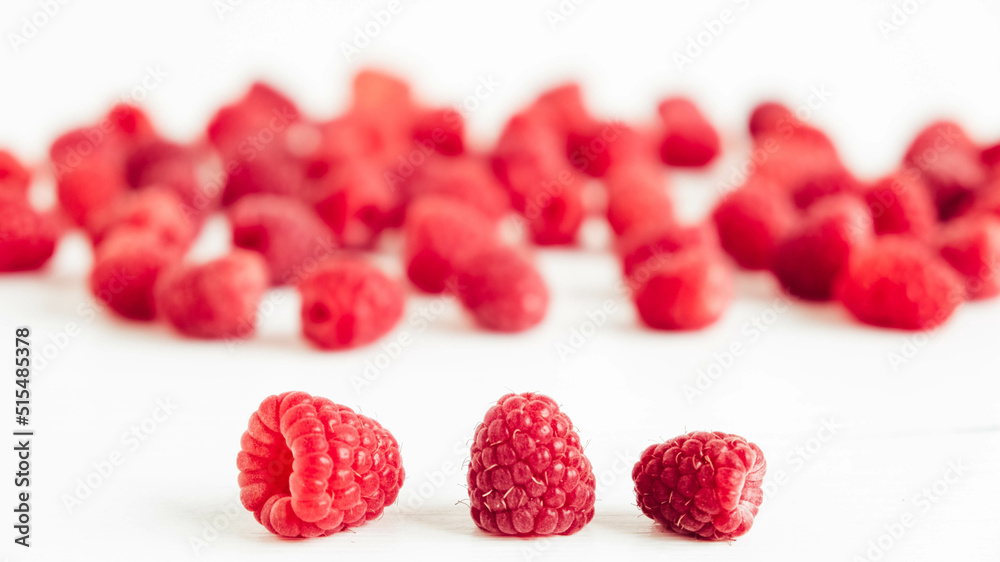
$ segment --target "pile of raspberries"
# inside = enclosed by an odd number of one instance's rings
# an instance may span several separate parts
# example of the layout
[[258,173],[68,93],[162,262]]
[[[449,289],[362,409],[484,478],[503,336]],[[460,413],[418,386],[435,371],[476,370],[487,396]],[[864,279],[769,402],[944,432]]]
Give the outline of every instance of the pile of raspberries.
[[[377,422],[346,407],[301,391],[268,396],[251,416],[237,458],[241,502],[270,533],[289,538],[309,538],[329,535],[377,518],[395,501],[406,477],[397,440]],[[501,397],[487,412],[472,436],[467,482],[470,511],[475,526],[490,534],[526,537],[576,534],[595,517],[596,485],[595,473],[571,420],[550,397],[536,393],[510,394]],[[766,463],[761,448],[741,437],[720,432],[692,432],[646,448],[631,471],[639,509],[668,531],[706,540],[730,540],[748,533],[762,503]]]
[[[95,123],[66,132],[51,144],[49,165],[30,169],[8,152],[0,151],[0,271],[28,271],[44,267],[65,232],[80,228],[91,239],[95,256],[89,279],[91,292],[113,313],[136,322],[167,321],[181,334],[196,338],[248,338],[254,334],[259,304],[271,286],[292,285],[301,293],[301,333],[320,349],[343,349],[365,345],[387,334],[401,319],[408,291],[402,282],[373,264],[366,252],[378,248],[387,232],[402,237],[401,256],[410,285],[420,293],[453,295],[482,329],[518,333],[542,322],[551,298],[526,242],[542,246],[573,246],[585,219],[601,214],[614,232],[614,248],[641,321],[657,330],[695,330],[716,323],[733,299],[733,268],[770,271],[787,293],[811,301],[837,300],[862,323],[918,331],[942,324],[962,301],[992,298],[1000,292],[1000,144],[982,147],[953,122],[935,122],[918,133],[895,171],[875,180],[860,180],[845,166],[830,138],[779,103],[762,103],[749,116],[752,172],[744,184],[722,196],[710,216],[692,224],[677,220],[665,169],[704,169],[718,159],[722,146],[719,133],[694,103],[680,96],[663,100],[648,123],[631,124],[598,118],[587,109],[577,84],[551,88],[510,118],[489,150],[467,144],[462,110],[418,104],[405,81],[378,71],[364,70],[355,75],[348,109],[329,121],[306,116],[287,95],[256,82],[243,97],[217,110],[198,141],[182,144],[164,137],[140,108],[120,104]],[[185,257],[207,218],[221,211],[231,225],[232,251],[213,260],[197,262]],[[33,178],[52,173],[59,205],[43,212],[28,202]]]

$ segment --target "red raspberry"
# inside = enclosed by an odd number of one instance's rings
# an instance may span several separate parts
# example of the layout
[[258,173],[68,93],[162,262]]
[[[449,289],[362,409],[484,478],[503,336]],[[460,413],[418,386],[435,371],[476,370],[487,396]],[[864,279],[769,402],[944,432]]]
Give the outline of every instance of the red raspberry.
[[578,83],[569,82],[554,87],[542,93],[530,107],[523,113],[531,118],[540,120],[558,134],[563,141],[559,148],[567,147],[565,140],[572,134],[585,134],[593,129],[597,122],[590,114],[585,105],[582,90]]
[[39,269],[52,257],[59,237],[59,232],[54,218],[48,214],[40,213],[33,208],[25,198],[15,197],[0,197],[0,272],[26,271]]
[[87,225],[88,230],[95,246],[101,244],[102,240],[117,229],[124,228],[145,230],[154,233],[158,238],[160,244],[186,248],[192,243],[197,234],[197,227],[184,211],[183,204],[175,192],[164,188],[153,187],[138,191],[130,192],[101,209],[94,212]]
[[574,243],[586,213],[584,204],[581,177],[573,168],[558,163],[551,154],[531,159],[518,159],[507,164],[506,171],[513,207],[521,213],[526,220],[531,239],[538,245],[562,245]]
[[467,480],[473,520],[479,528],[489,533],[527,537],[550,535],[570,535],[582,529],[594,517],[595,479],[592,468],[570,419],[551,398],[537,393],[506,394],[488,410],[482,423],[476,428]]
[[465,153],[464,129],[465,131],[464,120],[460,112],[451,109],[436,109],[422,112],[414,125],[412,135],[414,142],[424,146],[432,147],[438,153],[448,156],[456,156]]
[[219,109],[207,126],[207,135],[209,140],[219,151],[225,160],[233,160],[241,162],[248,158],[240,151],[250,151],[256,154],[261,150],[257,147],[263,147],[266,152],[277,146],[282,147],[288,126],[301,120],[301,114],[293,101],[270,85],[258,82],[253,84],[241,99]]
[[843,170],[844,166],[832,141],[824,132],[815,128],[799,124],[783,125],[774,131],[763,133],[754,140],[753,162],[761,161],[756,168],[755,174],[761,177],[769,178],[774,184],[788,192],[793,192],[794,188],[810,178]]
[[636,166],[613,169],[604,179],[608,197],[607,210],[607,220],[617,236],[625,235],[630,229],[642,229],[650,226],[659,227],[666,227],[675,222],[673,203],[668,191],[668,183],[661,170],[647,166]]
[[309,538],[329,535],[380,517],[385,507],[394,503],[405,477],[398,444],[392,434],[377,422],[346,407],[302,392],[287,392],[267,397],[250,418],[237,458],[241,502],[267,530],[279,536]]
[[855,248],[868,242],[874,237],[871,213],[867,205],[858,198],[851,196],[837,196],[824,199],[813,207],[799,226],[777,245],[774,256],[773,271],[784,288],[791,294],[804,299],[821,301],[833,299],[834,282]]
[[405,229],[404,260],[408,277],[417,288],[427,293],[436,294],[454,286],[455,271],[463,269],[462,264],[484,248],[497,244],[497,236],[490,219],[458,201],[437,197],[423,197],[408,207]]
[[940,254],[964,279],[968,299],[985,299],[1000,295],[1000,218],[987,215],[973,215],[955,219],[943,227],[937,241]]
[[920,170],[934,200],[940,219],[949,219],[961,213],[971,204],[973,194],[988,181],[987,170],[982,162],[980,149],[957,123],[946,121],[938,121],[924,128],[912,142],[904,157],[904,165],[909,168]]
[[660,264],[654,264],[653,260],[646,261],[648,268],[638,268],[629,280],[629,284],[634,287],[633,299],[641,320],[651,328],[661,330],[695,330],[703,328],[717,321],[727,309],[733,294],[733,282],[730,268],[719,254],[694,247],[662,259]]
[[115,200],[125,193],[128,189],[117,163],[106,157],[95,156],[84,161],[74,168],[66,168],[62,174],[57,177],[57,196],[61,207],[78,225],[86,225],[95,213],[114,204]]
[[921,330],[933,328],[948,319],[963,299],[964,289],[962,281],[946,262],[934,254],[924,245],[911,239],[897,236],[885,236],[868,245],[858,247],[852,254],[838,284],[837,291],[839,299],[852,314],[866,324],[908,330]]
[[23,196],[27,194],[28,189],[31,183],[32,176],[31,171],[27,168],[11,153],[0,149],[0,195],[7,193]]
[[819,170],[802,178],[791,187],[791,195],[794,202],[799,209],[807,209],[820,200],[827,197],[839,195],[857,195],[861,193],[862,187],[860,183],[848,169],[839,166],[826,170]]
[[970,210],[970,214],[986,214],[1000,217],[1000,182],[994,181],[976,194],[976,199]]
[[659,164],[657,140],[652,132],[640,131],[619,122],[596,123],[590,130],[584,133],[569,133],[567,148],[567,156],[571,165],[579,171],[593,177],[603,177],[612,169],[626,166]]
[[408,196],[413,199],[429,196],[448,197],[466,204],[491,219],[498,219],[510,211],[510,198],[491,171],[485,160],[477,157],[460,157],[456,158],[431,158],[418,168],[407,186]]
[[749,119],[748,128],[751,135],[755,139],[766,134],[772,133],[792,127],[798,126],[799,122],[791,110],[781,103],[775,102],[762,102],[753,109]]
[[766,462],[760,447],[741,437],[721,432],[692,432],[646,448],[632,472],[638,504],[643,513],[670,531],[707,540],[730,540],[746,534],[751,528],[763,499],[762,483],[766,470]]
[[691,100],[681,97],[672,97],[660,103],[658,110],[664,129],[660,147],[660,155],[663,162],[668,165],[678,167],[702,167],[712,162],[719,154],[721,141],[716,130]]
[[155,289],[157,308],[179,332],[190,337],[208,339],[248,338],[255,332],[257,308],[268,286],[269,277],[266,264],[258,253],[237,249],[227,255],[202,264],[182,265],[165,270],[158,280]]
[[312,208],[298,200],[276,195],[258,194],[244,197],[229,209],[228,217],[232,227],[233,246],[261,253],[268,265],[271,284],[281,285],[300,281],[310,261],[315,262],[324,257],[328,257],[334,247],[333,234]]
[[355,161],[333,168],[326,176],[316,181],[309,189],[306,198],[313,203],[319,216],[332,230],[342,245],[352,248],[367,248],[373,245],[382,231],[391,222],[390,218],[400,203],[398,196],[392,192],[379,170],[369,162]]
[[131,146],[137,146],[155,139],[157,134],[152,122],[142,109],[133,105],[123,103],[114,106],[103,119],[101,126],[105,123],[109,124],[115,140],[126,143]]
[[399,321],[402,315],[405,297],[401,285],[373,266],[354,258],[327,262],[318,270],[300,283],[299,290],[302,296],[301,315],[303,334],[319,348],[337,350],[358,347],[371,343],[388,333]]
[[549,305],[549,292],[543,279],[534,265],[513,248],[498,246],[493,246],[479,253],[463,264],[463,269],[457,276],[456,289],[463,306],[471,313],[478,325],[489,330],[503,332],[520,332],[533,327],[542,321]]
[[898,172],[880,180],[866,190],[865,197],[873,215],[875,232],[880,235],[893,234],[906,234],[922,240],[928,239],[937,227],[937,212],[925,185],[919,175]]
[[217,206],[217,198],[210,199],[199,184],[199,168],[201,164],[202,155],[197,149],[158,139],[136,148],[129,155],[125,163],[125,174],[128,184],[134,188],[156,186],[172,190],[189,209],[193,215],[200,217],[205,215]]
[[655,267],[665,259],[678,252],[692,248],[705,252],[719,252],[718,241],[714,228],[706,222],[690,225],[668,224],[653,224],[632,229],[617,241],[616,250],[622,262],[624,275],[631,278],[638,269],[650,262],[648,267]]
[[765,179],[753,177],[743,186],[725,195],[717,205],[712,216],[717,229],[721,246],[741,267],[753,270],[768,269],[772,266],[775,247],[796,224],[798,217],[797,211],[783,192]]
[[164,269],[180,262],[183,254],[182,249],[175,244],[166,244],[157,232],[132,226],[122,226],[111,231],[96,250],[94,262],[89,281],[91,293],[118,315],[132,320],[147,321],[156,319],[157,311],[154,287]]
[[298,196],[302,193],[306,179],[303,163],[286,152],[274,148],[258,154],[252,159],[242,161],[232,160],[238,165],[228,174],[221,201],[224,206],[232,205],[242,197],[255,194],[274,194],[288,196]]

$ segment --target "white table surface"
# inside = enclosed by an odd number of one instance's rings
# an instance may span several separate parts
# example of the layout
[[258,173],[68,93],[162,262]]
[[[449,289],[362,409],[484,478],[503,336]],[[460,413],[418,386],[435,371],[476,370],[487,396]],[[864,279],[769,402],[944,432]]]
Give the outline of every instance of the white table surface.
[[[58,349],[33,378],[33,548],[14,547],[7,519],[0,560],[141,559],[150,560],[395,559],[608,559],[875,560],[872,544],[889,545],[881,560],[997,560],[1000,492],[1000,301],[963,306],[943,328],[927,336],[871,329],[853,323],[837,305],[784,304],[767,274],[740,275],[736,301],[719,324],[693,335],[653,333],[640,328],[628,299],[614,291],[618,267],[605,249],[608,233],[597,223],[587,225],[584,250],[542,250],[537,258],[554,296],[546,322],[527,335],[499,336],[475,331],[454,302],[413,295],[392,340],[405,331],[414,339],[369,385],[358,387],[367,362],[379,359],[380,344],[348,353],[322,353],[309,348],[298,334],[296,296],[287,289],[269,295],[258,338],[238,346],[181,339],[162,326],[126,324],[95,308],[85,284],[90,252],[78,235],[64,241],[54,262],[43,274],[0,276],[0,358],[13,355],[13,327],[30,324],[35,355]],[[988,2],[925,3],[895,37],[883,40],[877,25],[894,3],[862,2],[819,9],[788,0],[682,6],[677,3],[583,2],[565,24],[551,30],[543,12],[559,3],[510,2],[493,5],[436,0],[414,2],[350,65],[337,48],[381,3],[247,2],[220,21],[209,2],[174,2],[154,9],[127,2],[70,3],[19,53],[0,48],[0,144],[38,159],[55,133],[96,113],[143,77],[146,64],[161,64],[170,77],[146,101],[165,130],[182,138],[192,136],[208,114],[257,72],[283,84],[316,114],[331,113],[354,66],[367,62],[391,63],[413,77],[425,98],[458,101],[490,74],[504,85],[469,116],[475,137],[486,140],[509,112],[558,76],[580,75],[600,113],[648,116],[658,95],[680,88],[695,92],[725,132],[729,154],[708,176],[677,176],[678,200],[688,217],[705,212],[713,191],[745,157],[740,128],[750,106],[764,93],[775,92],[794,105],[806,103],[813,86],[836,92],[809,117],[833,133],[848,160],[863,176],[886,172],[923,118],[943,111],[960,116],[978,138],[1000,137],[999,8]],[[408,477],[397,503],[376,523],[326,539],[288,542],[271,536],[238,506],[235,458],[247,418],[266,395],[295,389],[322,395],[376,417],[398,437]],[[553,395],[576,424],[599,479],[597,517],[576,536],[531,541],[490,537],[476,530],[464,504],[464,466],[473,429],[491,403],[506,392],[531,390]],[[662,532],[633,505],[630,468],[645,446],[697,428],[738,433],[759,444],[768,458],[768,495],[751,533],[731,543],[701,543]],[[739,16],[690,68],[678,72],[670,55],[726,7]],[[116,451],[124,461],[73,510],[64,500]],[[134,450],[123,435],[154,413],[158,400],[177,406]],[[609,300],[616,311],[569,356],[559,350]],[[35,2],[19,1],[0,6],[2,29],[37,9]],[[701,395],[688,399],[684,391],[717,361],[727,364]],[[218,252],[225,225],[211,224],[198,252]],[[398,273],[390,239],[379,260]],[[729,363],[721,354],[736,342],[747,351]],[[6,475],[0,505],[9,506],[15,490]],[[4,475],[14,470],[11,451],[0,456]],[[414,319],[433,316],[426,331]]]

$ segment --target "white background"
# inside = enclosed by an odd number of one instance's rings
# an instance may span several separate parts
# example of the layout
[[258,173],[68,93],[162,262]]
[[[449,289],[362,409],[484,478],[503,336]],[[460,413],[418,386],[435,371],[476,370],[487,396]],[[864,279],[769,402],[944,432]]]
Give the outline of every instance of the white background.
[[[942,330],[920,336],[860,327],[835,305],[784,304],[766,274],[740,276],[737,300],[721,322],[700,334],[662,334],[641,330],[626,297],[616,291],[617,266],[606,250],[604,226],[592,224],[583,251],[543,251],[538,258],[554,298],[544,325],[522,336],[477,333],[454,303],[414,296],[391,342],[406,332],[413,340],[368,386],[357,386],[367,364],[384,353],[379,344],[349,353],[314,352],[298,336],[296,296],[287,290],[267,297],[258,338],[238,346],[182,340],[161,326],[125,324],[96,309],[84,285],[91,256],[82,238],[68,238],[45,273],[0,277],[0,357],[13,356],[14,326],[31,325],[35,353],[52,355],[34,374],[33,530],[31,551],[13,545],[12,514],[4,507],[1,555],[13,560],[121,559],[176,560],[475,558],[566,560],[589,558],[856,560],[997,560],[1000,490],[1000,371],[996,355],[1000,302],[965,305]],[[777,96],[832,133],[849,163],[865,178],[888,172],[915,131],[930,117],[953,114],[981,141],[1000,138],[1000,3],[983,1],[811,2],[780,0],[689,2],[563,2],[565,20],[550,23],[557,1],[468,2],[436,0],[408,1],[350,62],[341,50],[385,3],[245,0],[223,15],[213,0],[68,2],[16,51],[9,41],[45,3],[21,0],[0,4],[0,144],[39,162],[52,138],[69,126],[93,120],[121,96],[140,95],[161,129],[181,140],[193,139],[216,107],[239,93],[253,77],[267,77],[288,90],[316,117],[330,117],[343,106],[350,74],[364,63],[392,68],[411,79],[422,98],[442,104],[466,100],[484,78],[501,84],[468,114],[473,134],[485,147],[509,113],[561,78],[579,77],[596,113],[633,119],[650,118],[659,96],[690,92],[724,132],[728,156],[707,175],[676,176],[677,196],[687,215],[698,216],[746,157],[744,125],[748,109],[764,96]],[[408,479],[397,504],[378,523],[325,539],[286,542],[271,536],[238,506],[235,459],[247,418],[266,395],[294,389],[320,394],[376,417],[400,439]],[[468,439],[490,403],[509,390],[548,392],[567,410],[585,442],[599,480],[597,518],[578,535],[533,541],[493,538],[476,530],[462,502]],[[761,445],[769,460],[768,495],[751,533],[730,544],[695,542],[662,532],[638,512],[631,492],[630,467],[645,446],[697,428],[739,433]],[[673,59],[725,9],[733,15],[683,69]],[[159,399],[177,406],[134,450],[122,436],[154,414]],[[92,490],[79,485],[117,451],[124,461]],[[4,452],[1,506],[12,505],[13,457]],[[879,30],[897,8],[912,11],[888,37]],[[226,226],[214,224],[201,251],[217,251]],[[709,368],[716,376],[699,396],[684,395]],[[587,318],[607,304],[613,313],[592,333]],[[559,351],[581,328],[591,335],[568,355]],[[165,76],[149,90],[140,86],[151,70]],[[80,505],[68,510],[64,498],[89,492]],[[901,521],[913,522],[895,539],[887,533]],[[746,351],[730,359],[724,352],[736,342]],[[399,272],[391,250],[381,260]]]

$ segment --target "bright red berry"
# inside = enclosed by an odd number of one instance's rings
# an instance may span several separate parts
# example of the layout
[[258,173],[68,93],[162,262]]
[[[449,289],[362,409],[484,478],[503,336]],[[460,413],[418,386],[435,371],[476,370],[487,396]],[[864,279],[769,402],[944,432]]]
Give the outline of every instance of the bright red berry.
[[96,249],[93,268],[89,280],[91,293],[111,310],[124,318],[142,321],[153,320],[157,315],[155,289],[156,283],[164,270],[180,262],[183,255],[183,249],[175,244],[166,244],[155,230],[133,226],[122,226],[110,232]]
[[766,470],[766,462],[760,447],[741,437],[721,432],[699,432],[689,433],[649,447],[642,453],[632,472],[638,504],[642,512],[668,530],[684,535],[710,540],[730,540],[746,534],[751,528],[763,499],[762,483]]
[[266,264],[258,253],[238,249],[225,256],[200,264],[186,264],[173,267],[163,272],[158,280],[155,288],[157,308],[178,332],[190,337],[208,339],[249,338],[256,331],[256,316],[259,303],[269,284],[269,276]]
[[267,397],[250,418],[237,458],[241,502],[267,530],[279,536],[309,538],[329,535],[380,517],[385,507],[395,501],[405,478],[398,443],[389,431],[373,420],[325,398],[311,396],[303,392],[288,392]]
[[26,167],[11,153],[0,149],[0,195],[7,193],[23,196],[27,193],[32,177],[31,171]]
[[430,147],[435,151],[445,156],[456,156],[465,153],[464,128],[464,119],[461,113],[453,109],[444,109],[426,110],[419,115],[413,127],[413,141],[423,146]]
[[768,133],[772,133],[786,128],[798,126],[799,122],[791,110],[781,103],[775,102],[762,102],[753,109],[750,116],[748,126],[749,131],[752,137],[756,138]]
[[460,202],[451,199],[438,197],[424,197],[411,204],[408,209],[404,231],[404,259],[408,278],[419,289],[428,293],[437,294],[454,287],[456,271],[463,269],[463,264],[481,250],[497,243],[495,228],[491,220],[474,209]]
[[391,217],[399,205],[400,194],[394,192],[387,183],[380,170],[369,162],[355,161],[334,168],[325,176],[313,182],[305,199],[313,203],[320,218],[330,227],[341,244],[351,248],[367,248],[373,245],[382,231],[392,222]]
[[626,277],[632,277],[639,268],[645,266],[654,268],[674,254],[694,247],[703,252],[719,252],[718,239],[714,228],[707,222],[688,225],[670,224],[652,224],[637,228],[630,229],[624,236],[620,237],[616,245],[616,250],[622,262],[623,270]]
[[388,333],[399,321],[402,315],[405,297],[401,285],[372,265],[356,259],[338,259],[327,262],[298,285],[302,297],[301,312],[302,330],[307,339],[320,348],[337,350],[358,347],[371,343]]
[[807,209],[817,202],[827,197],[841,195],[857,195],[861,193],[862,187],[860,183],[849,170],[843,167],[834,167],[826,170],[818,170],[801,178],[794,184],[790,186],[792,199],[799,209]]
[[927,189],[919,175],[898,172],[880,180],[865,191],[865,198],[871,210],[876,234],[880,235],[893,234],[908,235],[921,240],[927,240],[937,228],[937,211]]
[[127,191],[128,187],[116,162],[107,158],[95,156],[72,168],[64,168],[63,173],[57,176],[57,196],[61,208],[79,225],[86,225],[92,218],[94,214],[113,205],[115,201]]
[[628,281],[633,288],[633,299],[639,315],[645,325],[657,330],[697,330],[712,324],[718,320],[729,306],[733,293],[733,282],[730,267],[719,254],[696,246],[661,259],[657,265],[652,259],[646,262],[647,267],[638,267]]
[[982,162],[980,149],[967,135],[959,124],[949,121],[939,121],[926,126],[912,142],[904,157],[904,167],[919,170],[929,188],[941,219],[948,219],[962,213],[971,204],[975,192],[986,184],[989,179],[986,166]]
[[837,196],[825,199],[813,206],[799,226],[785,237],[776,247],[772,269],[782,286],[791,294],[804,299],[821,301],[832,299],[835,281],[855,248],[869,242],[874,236],[871,213],[867,205],[856,196]]
[[412,178],[407,184],[408,197],[413,200],[428,196],[447,197],[463,203],[489,218],[495,220],[506,214],[510,209],[510,198],[508,194],[493,174],[485,160],[478,157],[469,156],[453,158],[430,158],[416,170]]
[[884,236],[853,251],[837,287],[838,298],[853,315],[866,324],[908,330],[922,330],[936,327],[948,319],[964,298],[964,284],[950,266],[923,244],[912,239],[896,236]]
[[584,454],[583,447],[570,419],[551,398],[537,393],[506,394],[486,412],[483,422],[476,428],[467,480],[472,519],[479,528],[489,533],[527,537],[550,535],[569,535],[579,531],[594,517],[595,479],[590,462]]
[[54,219],[51,215],[36,211],[25,198],[15,196],[11,197],[0,197],[0,272],[26,271],[39,269],[52,257],[59,237],[58,229]]
[[607,194],[607,220],[616,235],[621,236],[633,229],[643,229],[651,227],[667,227],[675,222],[673,202],[668,191],[669,185],[661,170],[647,166],[615,168],[604,178]]
[[491,246],[463,263],[456,282],[456,290],[462,304],[472,315],[478,325],[488,330],[503,332],[520,332],[533,327],[542,321],[548,309],[549,293],[543,278],[534,265],[513,248],[501,246]]
[[753,178],[744,185],[726,194],[717,205],[712,215],[722,248],[743,268],[752,270],[769,269],[773,262],[775,248],[795,225],[798,219],[798,213],[786,195],[777,187],[765,180]]
[[123,228],[149,231],[157,236],[160,244],[186,249],[194,240],[198,229],[184,210],[183,203],[173,190],[157,187],[128,192],[108,205],[95,211],[86,225],[95,246],[101,244],[102,240],[116,230]]
[[721,142],[717,131],[692,101],[682,97],[673,97],[661,102],[658,108],[664,131],[660,146],[660,155],[664,164],[677,167],[702,167],[712,162],[719,155]]
[[311,207],[298,200],[277,195],[260,194],[245,196],[229,209],[228,217],[232,227],[232,238],[234,246],[261,253],[268,265],[271,283],[275,285],[295,284],[303,278],[307,269],[323,259],[329,257],[336,247],[332,232]]
[[964,279],[968,299],[983,299],[995,297],[1000,293],[1000,218],[988,215],[972,215],[955,219],[943,226],[937,241],[940,254]]

